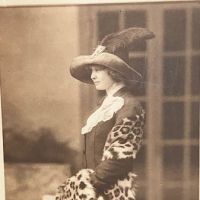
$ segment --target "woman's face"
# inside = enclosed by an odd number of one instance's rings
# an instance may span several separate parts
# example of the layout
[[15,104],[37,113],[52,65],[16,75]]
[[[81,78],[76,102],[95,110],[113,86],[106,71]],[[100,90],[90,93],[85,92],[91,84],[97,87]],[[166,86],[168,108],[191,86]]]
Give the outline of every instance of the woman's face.
[[97,90],[108,90],[114,83],[113,79],[109,76],[108,71],[103,67],[96,65],[95,65],[91,67],[92,72],[91,73],[91,78],[94,83],[95,86]]

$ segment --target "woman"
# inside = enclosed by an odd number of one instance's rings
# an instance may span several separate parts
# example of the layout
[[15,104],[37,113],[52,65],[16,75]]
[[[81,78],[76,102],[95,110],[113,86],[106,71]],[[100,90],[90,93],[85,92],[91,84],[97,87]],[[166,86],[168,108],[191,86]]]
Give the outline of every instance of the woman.
[[106,91],[106,95],[100,107],[93,113],[89,117],[86,124],[81,130],[84,140],[83,158],[84,162],[83,170],[80,170],[76,175],[69,178],[59,187],[59,191],[56,198],[57,200],[68,199],[78,200],[79,199],[92,200],[96,199],[115,200],[128,200],[135,199],[135,174],[131,172],[134,167],[134,160],[141,145],[144,127],[145,113],[139,102],[135,100],[134,96],[129,90],[129,86],[142,80],[141,74],[136,71],[133,67],[129,66],[128,49],[137,42],[153,38],[154,34],[146,29],[142,28],[130,28],[121,32],[109,35],[105,37],[92,55],[86,56],[80,56],[74,59],[71,65],[70,72],[73,77],[83,82],[93,84],[97,90],[102,90]]

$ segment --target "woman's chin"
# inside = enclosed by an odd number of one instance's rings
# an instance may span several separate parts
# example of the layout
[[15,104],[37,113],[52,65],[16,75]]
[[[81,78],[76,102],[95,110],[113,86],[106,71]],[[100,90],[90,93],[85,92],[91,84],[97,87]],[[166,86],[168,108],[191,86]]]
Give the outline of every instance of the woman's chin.
[[106,89],[95,85],[96,90],[104,90]]

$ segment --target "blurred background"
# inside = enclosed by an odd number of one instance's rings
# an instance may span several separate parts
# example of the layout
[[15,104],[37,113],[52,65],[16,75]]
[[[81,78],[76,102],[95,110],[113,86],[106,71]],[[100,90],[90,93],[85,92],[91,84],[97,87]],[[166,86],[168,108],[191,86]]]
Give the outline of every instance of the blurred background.
[[24,7],[0,8],[0,36],[1,84],[3,124],[4,156],[5,164],[6,200],[40,200],[44,194],[54,194],[57,186],[64,181],[64,178],[81,167],[80,146],[80,130],[84,123],[86,118],[95,106],[100,95],[95,91],[93,87],[79,82],[71,77],[69,73],[69,66],[72,59],[81,54],[91,54],[100,40],[107,34],[133,26],[147,27],[155,33],[156,38],[148,42],[133,47],[130,53],[131,63],[144,75],[144,82],[141,89],[135,92],[137,97],[145,106],[147,113],[147,120],[144,144],[137,158],[138,162],[134,168],[138,175],[138,200],[197,200],[199,195],[199,122],[200,82],[200,5],[196,3],[186,3],[123,4],[46,7]]

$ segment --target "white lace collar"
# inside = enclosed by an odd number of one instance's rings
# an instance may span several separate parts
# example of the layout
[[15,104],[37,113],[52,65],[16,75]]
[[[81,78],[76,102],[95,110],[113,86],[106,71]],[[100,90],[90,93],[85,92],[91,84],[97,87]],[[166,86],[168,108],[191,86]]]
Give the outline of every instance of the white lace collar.
[[[82,128],[81,133],[81,134],[85,134],[91,132],[92,128],[96,126],[99,122],[104,121],[106,121],[112,118],[114,114],[115,113],[119,110],[121,109],[124,104],[124,99],[121,97],[115,97],[109,94],[104,100],[102,104],[95,112],[91,114],[87,121],[86,125]],[[121,87],[120,88],[121,90]]]

